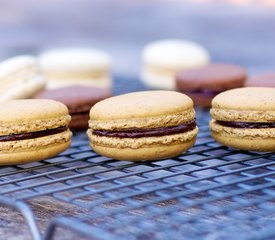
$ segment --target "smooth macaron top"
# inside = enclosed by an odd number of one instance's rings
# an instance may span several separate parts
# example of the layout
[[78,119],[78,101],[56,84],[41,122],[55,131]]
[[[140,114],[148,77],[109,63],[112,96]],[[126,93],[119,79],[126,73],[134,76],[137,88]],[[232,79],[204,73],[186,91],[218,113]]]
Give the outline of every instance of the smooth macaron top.
[[153,42],[149,44],[144,48],[142,52],[142,56],[144,63],[150,66],[154,67],[158,67],[172,69],[184,68],[206,64],[209,60],[209,55],[207,51],[201,46],[193,42],[175,39],[169,39],[163,40]]
[[61,48],[59,49],[55,49],[49,50],[43,53],[39,57],[39,64],[42,70],[45,71],[61,72],[64,71],[69,72],[80,71],[103,70],[109,69],[111,63],[111,59],[109,55],[105,52],[100,50],[89,48]]
[[230,64],[213,63],[206,66],[199,67],[179,72],[176,77],[176,84],[178,89],[188,91],[202,89],[221,90],[235,88],[243,86],[245,79],[246,81],[247,74],[245,69],[241,67],[236,65]]
[[62,102],[63,103],[69,108],[69,112],[72,113],[82,112],[85,111],[89,112],[91,106],[101,100],[111,96],[111,92],[110,91],[106,89],[86,86],[82,86],[75,85],[56,89],[48,90],[41,92],[34,97],[34,98],[39,99],[51,99]]
[[23,56],[19,56],[13,57],[2,62],[1,61],[0,68],[0,82],[1,80],[1,79],[16,73],[19,71],[26,70],[31,70],[36,72],[37,70],[37,63],[35,57],[34,57],[30,55],[21,55]]
[[226,91],[219,94],[212,100],[212,105],[211,114],[214,119],[226,121],[237,121],[260,122],[275,122],[275,88],[255,87],[248,87],[244,88],[239,88]]
[[71,117],[69,116],[67,107],[63,104],[59,102],[53,100],[39,99],[27,99],[25,100],[11,100],[0,103],[0,134],[6,134],[28,132],[38,131],[42,130],[51,129],[63,126],[67,126],[69,124]]
[[192,100],[187,96],[178,92],[168,91],[144,91],[140,92],[136,92],[113,97],[104,100],[94,105],[90,112],[90,127],[96,129],[96,128],[109,129],[121,128],[142,127],[151,127],[175,125],[180,123],[187,122],[194,120],[195,116]]

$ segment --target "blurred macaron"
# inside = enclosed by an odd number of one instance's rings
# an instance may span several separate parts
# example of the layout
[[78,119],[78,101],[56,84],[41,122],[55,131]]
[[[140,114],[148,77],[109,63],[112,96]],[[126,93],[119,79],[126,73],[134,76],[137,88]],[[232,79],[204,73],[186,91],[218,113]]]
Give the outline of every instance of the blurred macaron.
[[164,39],[166,40],[161,40],[150,43],[143,48],[142,55],[143,67],[141,71],[141,79],[145,85],[150,88],[159,89],[167,89],[171,90],[175,89],[175,76],[178,71],[192,68],[207,65],[210,59],[209,54],[205,48],[194,42],[176,39]]
[[246,86],[257,87],[275,87],[275,72],[269,72],[265,73],[253,76],[247,79],[246,83],[245,84]]
[[23,55],[19,56],[15,56],[0,63],[0,101],[4,101],[12,99],[20,99],[29,98],[45,88],[46,82],[40,73],[38,67],[36,58],[32,56],[28,55]]
[[72,85],[95,86],[93,87],[110,88],[111,86],[111,57],[105,52],[97,49],[87,48],[60,48],[46,51],[39,56],[39,64],[41,69],[47,80],[47,88],[51,89],[56,88]]
[[61,102],[67,106],[72,119],[69,125],[71,130],[82,130],[88,128],[89,114],[90,109],[98,102],[102,100],[111,96],[111,92],[107,89],[85,86],[74,85],[56,89],[48,89],[37,94],[34,98],[39,99],[49,99]]
[[179,72],[176,76],[176,86],[177,90],[188,95],[194,102],[196,106],[210,107],[212,99],[218,94],[224,91],[235,88],[243,87],[245,81],[247,77],[246,69],[240,66],[234,64],[222,63],[213,63],[206,66],[194,68],[192,69]]

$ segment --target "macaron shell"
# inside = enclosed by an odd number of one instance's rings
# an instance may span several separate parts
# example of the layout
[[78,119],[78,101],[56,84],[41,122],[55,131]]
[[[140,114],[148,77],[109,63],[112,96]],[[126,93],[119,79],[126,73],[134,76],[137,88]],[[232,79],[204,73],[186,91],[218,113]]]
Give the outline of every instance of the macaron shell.
[[61,48],[57,49],[53,49],[46,51],[39,56],[39,65],[43,71],[56,72],[63,72],[61,71],[70,72],[80,71],[83,72],[93,70],[105,69],[110,67],[111,59],[109,55],[105,52],[100,50],[89,48]]
[[83,80],[83,79],[76,78],[72,80],[63,79],[59,79],[53,78],[55,79],[50,79],[47,83],[47,89],[56,89],[68,86],[78,85],[92,87],[97,87],[101,88],[110,89],[112,85],[112,81],[110,77],[102,77],[104,78],[91,79],[93,78]]
[[275,128],[259,129],[246,129],[234,128],[222,126],[218,124],[212,119],[210,122],[210,128],[212,133],[212,137],[218,142],[226,146],[227,146],[243,150],[254,151],[275,151]]
[[190,41],[181,40],[177,39],[165,39],[163,40],[156,41],[149,44],[144,48],[142,52],[142,56],[144,63],[150,66],[156,66],[161,67],[178,70],[178,69],[194,67],[195,66],[200,66],[209,63],[209,55],[207,51],[200,45]]
[[48,120],[66,116],[68,115],[68,111],[67,107],[63,104],[59,102],[53,100],[39,99],[34,100],[32,99],[26,99],[22,100],[12,100],[1,103],[0,108],[0,123],[19,123],[23,120],[29,121],[34,120],[41,120],[45,119]]
[[181,124],[188,123],[195,120],[195,112],[193,108],[188,110],[177,113],[151,117],[145,117],[141,118],[121,119],[99,120],[95,120],[93,119],[89,121],[89,126],[91,129],[114,130],[128,129],[135,128],[153,128],[162,127],[175,126]]
[[140,77],[142,82],[148,87],[152,89],[161,89],[174,90],[175,88],[175,86],[174,73],[164,74],[159,74],[155,72],[151,72],[151,71],[144,69]]
[[141,92],[137,92],[126,94],[109,98],[98,103],[91,109],[90,114],[90,119],[95,120],[109,121],[119,119],[147,118],[150,117],[166,115],[171,114],[182,112],[193,108],[193,103],[191,99],[185,95],[176,92],[170,91],[145,91]]
[[179,72],[176,77],[176,81],[177,89],[183,91],[188,91],[202,89],[208,89],[220,91],[228,90],[229,89],[242,87],[247,77],[246,70],[239,66],[231,64],[222,64],[220,63],[218,64],[213,63],[205,66]]
[[9,165],[29,163],[29,162],[38,161],[52,157],[64,151],[70,146],[71,142],[71,133],[68,129],[66,132],[38,138],[34,139],[22,140],[18,141],[6,142],[0,142],[1,149],[0,156],[0,165]]
[[5,92],[0,96],[0,101],[3,101],[15,99],[19,99],[30,98],[44,89],[46,85],[46,80],[42,76],[38,76],[28,80],[28,81],[23,82],[16,85],[12,88]]
[[166,145],[160,145],[141,148],[138,149],[126,148],[121,149],[108,147],[95,144],[91,143],[91,146],[95,152],[104,156],[119,160],[139,161],[146,160],[156,160],[163,159],[176,156],[180,154],[188,149],[193,146],[195,142],[195,138],[191,140],[183,143]]
[[244,88],[240,88],[229,90],[219,94],[213,99],[212,103],[212,107],[218,109],[242,110],[270,111],[275,111],[275,88],[257,87],[246,87]]

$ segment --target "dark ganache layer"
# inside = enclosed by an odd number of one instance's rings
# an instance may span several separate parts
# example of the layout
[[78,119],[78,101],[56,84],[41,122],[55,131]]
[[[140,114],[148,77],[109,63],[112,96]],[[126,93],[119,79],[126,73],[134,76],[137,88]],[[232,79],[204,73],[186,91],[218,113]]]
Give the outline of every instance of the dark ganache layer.
[[221,121],[216,121],[218,124],[223,126],[237,128],[244,128],[253,129],[270,128],[275,128],[275,122],[265,122],[267,123],[259,122],[255,123],[251,122],[239,122]]
[[67,126],[63,126],[61,127],[57,127],[59,128],[45,130],[34,132],[23,133],[17,134],[13,134],[2,136],[0,136],[0,142],[14,141],[19,140],[24,140],[37,138],[51,135],[60,133],[65,131],[69,128]]
[[176,126],[163,127],[157,128],[137,129],[131,129],[114,131],[102,130],[93,130],[94,135],[110,137],[123,138],[134,138],[149,137],[153,137],[169,135],[173,134],[184,133],[188,131],[192,130],[196,128],[196,122],[194,121],[189,123]]

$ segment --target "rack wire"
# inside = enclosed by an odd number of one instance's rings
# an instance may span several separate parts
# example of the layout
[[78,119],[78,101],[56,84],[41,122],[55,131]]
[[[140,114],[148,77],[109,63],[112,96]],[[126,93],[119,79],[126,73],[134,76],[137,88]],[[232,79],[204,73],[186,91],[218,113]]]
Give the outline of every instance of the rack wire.
[[[58,216],[50,223],[44,236],[46,240],[54,239],[57,227],[71,230],[73,234],[90,239],[193,239],[275,239],[275,233],[274,227],[275,221],[275,153],[263,153],[240,151],[221,146],[212,139],[208,127],[209,114],[204,111],[198,110],[198,115],[200,132],[195,146],[178,157],[163,160],[147,162],[137,162],[119,161],[98,155],[90,149],[87,138],[85,133],[79,133],[74,136],[72,147],[57,157],[39,162],[29,164],[0,168],[0,194],[4,200],[11,199],[16,205],[23,203],[24,209],[18,208],[24,216],[29,211],[26,220],[29,224],[34,239],[40,239],[35,224],[35,216],[30,217],[30,211],[26,207],[26,203],[31,200],[43,196],[51,196],[61,202],[69,203],[86,210],[84,214],[77,214],[73,216]],[[11,201],[9,207],[15,206]]]

